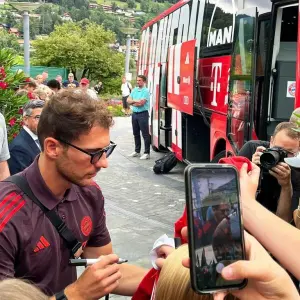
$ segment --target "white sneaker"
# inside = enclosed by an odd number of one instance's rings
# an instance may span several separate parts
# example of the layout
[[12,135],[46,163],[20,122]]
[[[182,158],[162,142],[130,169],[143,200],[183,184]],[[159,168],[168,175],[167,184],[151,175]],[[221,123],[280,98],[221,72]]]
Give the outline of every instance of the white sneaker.
[[139,157],[140,155],[140,153],[134,152],[130,154],[129,153],[128,157]]
[[147,153],[143,154],[140,158],[141,160],[145,160],[150,159],[150,154],[145,154]]

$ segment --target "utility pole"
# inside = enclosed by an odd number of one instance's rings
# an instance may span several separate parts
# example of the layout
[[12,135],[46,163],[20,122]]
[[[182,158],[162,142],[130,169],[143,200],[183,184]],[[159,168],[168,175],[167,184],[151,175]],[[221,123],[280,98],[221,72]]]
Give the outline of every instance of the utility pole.
[[127,35],[126,48],[125,66],[125,75],[129,73],[130,60],[130,56],[131,40],[130,35]]
[[44,2],[40,1],[38,2],[9,2],[9,4],[21,13],[22,13],[23,17],[23,24],[24,44],[24,70],[26,75],[30,77],[30,26],[29,13],[38,8]]
[[29,19],[29,15],[28,11],[24,11],[23,14],[23,25],[24,43],[24,70],[26,75],[29,76],[30,76],[30,34]]

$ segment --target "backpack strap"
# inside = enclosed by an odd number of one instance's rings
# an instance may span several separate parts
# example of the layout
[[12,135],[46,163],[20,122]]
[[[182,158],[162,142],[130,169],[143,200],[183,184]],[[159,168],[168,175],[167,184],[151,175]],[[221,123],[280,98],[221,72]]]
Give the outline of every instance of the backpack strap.
[[27,180],[24,176],[18,175],[14,175],[2,181],[14,183],[17,186],[39,207],[50,221],[66,244],[67,248],[71,251],[71,256],[75,257],[76,252],[80,249],[82,245],[75,237],[71,230],[67,227],[65,223],[58,215],[54,210],[50,210],[43,205],[34,194],[29,185]]
[[130,88],[130,86],[128,82],[126,82],[127,84],[127,86],[131,94],[132,88]]

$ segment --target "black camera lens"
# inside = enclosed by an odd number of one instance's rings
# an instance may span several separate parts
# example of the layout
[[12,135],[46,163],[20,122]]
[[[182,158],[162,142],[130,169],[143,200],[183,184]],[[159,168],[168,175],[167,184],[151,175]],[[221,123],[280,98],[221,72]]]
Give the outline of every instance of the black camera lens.
[[270,151],[263,153],[260,158],[261,166],[264,168],[269,170],[270,169],[276,166],[279,162],[281,158],[280,153],[277,151]]

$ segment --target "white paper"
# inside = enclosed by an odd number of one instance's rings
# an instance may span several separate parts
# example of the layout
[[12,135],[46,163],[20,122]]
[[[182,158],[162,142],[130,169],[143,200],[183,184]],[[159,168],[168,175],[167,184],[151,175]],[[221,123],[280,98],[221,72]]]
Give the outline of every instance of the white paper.
[[169,238],[166,234],[164,234],[154,242],[153,248],[150,252],[150,257],[153,268],[154,268],[157,270],[159,269],[155,262],[158,257],[157,252],[156,250],[162,246],[165,245],[171,246],[171,247],[175,248],[175,243],[173,238]]

